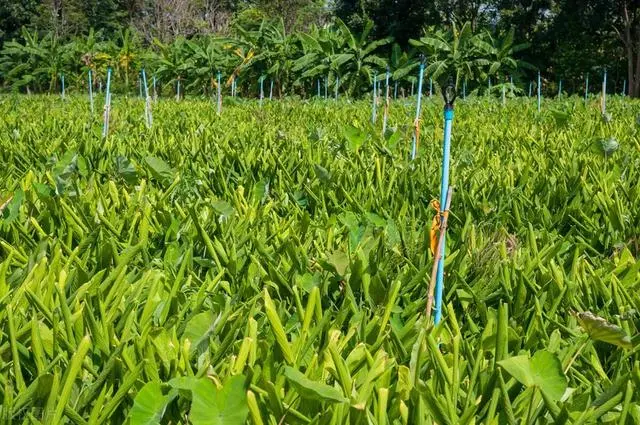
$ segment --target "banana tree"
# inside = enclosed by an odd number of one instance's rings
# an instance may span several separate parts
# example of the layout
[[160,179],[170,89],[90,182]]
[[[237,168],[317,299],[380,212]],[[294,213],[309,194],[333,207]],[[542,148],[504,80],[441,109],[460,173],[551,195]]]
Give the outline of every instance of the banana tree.
[[186,71],[190,74],[191,80],[190,88],[205,88],[206,91],[215,89],[217,79],[216,78],[217,72],[220,71],[227,75],[233,70],[233,58],[230,51],[226,46],[230,46],[230,40],[211,36],[206,36],[195,40],[186,41],[186,46],[189,51],[188,54],[192,68]]
[[471,24],[468,22],[459,27],[453,22],[451,29],[447,31],[439,30],[431,32],[417,40],[410,40],[410,44],[426,55],[429,60],[426,70],[426,74],[435,80],[442,87],[447,84],[447,79],[452,78],[457,88],[464,79],[471,81],[480,81],[486,78],[486,69],[489,61],[482,49],[477,47],[477,39],[482,36],[473,33]]
[[30,92],[30,86],[37,90],[41,89],[40,82],[37,77],[33,72],[36,67],[40,56],[39,53],[42,48],[40,39],[37,31],[31,32],[23,28],[21,33],[24,43],[14,40],[5,42],[3,50],[0,53],[0,70],[6,83],[15,89],[19,89],[24,87]]
[[387,62],[382,58],[373,53],[380,47],[390,44],[393,40],[392,36],[370,42],[368,41],[370,33],[373,27],[373,21],[367,21],[361,34],[358,36],[353,33],[341,19],[336,19],[336,24],[339,32],[345,41],[345,48],[343,52],[334,54],[333,58],[333,62],[337,64],[339,68],[343,68],[344,76],[348,93],[353,94],[360,90],[368,90],[374,74],[380,72],[386,68]]
[[419,61],[415,58],[414,51],[404,52],[399,44],[394,43],[392,47],[389,62],[389,67],[391,72],[391,76],[394,82],[401,82],[406,81],[415,83],[417,79],[414,74],[419,65]]
[[178,87],[180,84],[184,88],[185,78],[194,67],[194,61],[191,55],[191,51],[188,47],[186,40],[182,37],[178,37],[172,43],[168,44],[163,43],[157,39],[154,39],[153,43],[157,50],[148,55],[146,59],[155,70],[157,77],[166,85],[175,85],[176,95],[181,95]]
[[119,32],[116,43],[113,45],[114,53],[112,56],[115,60],[116,70],[124,75],[126,93],[129,93],[129,78],[131,73],[135,71],[136,65],[136,61],[138,58],[138,41],[134,33],[128,28]]

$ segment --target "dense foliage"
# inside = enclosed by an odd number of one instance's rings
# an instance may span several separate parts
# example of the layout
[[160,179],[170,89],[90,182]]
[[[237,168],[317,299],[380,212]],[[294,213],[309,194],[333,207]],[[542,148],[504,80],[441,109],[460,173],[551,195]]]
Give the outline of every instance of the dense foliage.
[[91,116],[86,97],[4,96],[0,104],[0,314],[0,415],[6,423],[143,424],[344,424],[547,424],[640,423],[639,293],[640,153],[636,102],[614,98],[607,105],[613,120],[602,121],[597,103],[574,98],[546,102],[540,115],[531,99],[512,99],[504,106],[490,99],[471,98],[457,103],[452,153],[452,181],[455,186],[449,230],[444,321],[438,328],[429,327],[423,318],[432,259],[429,249],[430,201],[438,196],[442,105],[436,98],[426,99],[417,160],[407,160],[415,105],[406,99],[391,102],[390,132],[382,138],[380,124],[372,126],[368,102],[301,101],[239,102],[227,98],[221,115],[216,115],[210,101],[159,101],[154,107],[154,125],[149,131],[143,121],[144,101],[119,96],[113,98],[111,134],[102,140],[99,114]]
[[[204,35],[215,34],[227,36],[233,33],[235,27],[260,22],[263,18],[272,21],[282,20],[287,33],[307,31],[313,26],[322,27],[339,17],[355,34],[361,34],[369,23],[373,23],[368,42],[392,37],[404,51],[409,49],[410,41],[422,37],[425,28],[431,28],[430,33],[450,29],[453,23],[469,23],[474,32],[490,31],[493,37],[501,38],[513,28],[517,42],[531,45],[522,58],[536,67],[552,82],[564,80],[566,89],[575,92],[580,91],[586,75],[600,74],[605,66],[609,71],[614,92],[620,93],[626,78],[628,94],[640,96],[640,77],[638,57],[640,53],[640,3],[636,0],[443,0],[416,1],[410,0],[113,0],[13,0],[0,2],[0,46],[12,40],[22,41],[21,28],[37,32],[41,38],[50,32],[64,43],[79,37],[85,37],[92,28],[102,33],[105,40],[115,40],[122,31],[133,29],[144,45],[149,46],[155,38],[166,44],[179,37],[191,39]],[[529,72],[527,80],[533,79],[535,73]]]
[[[161,93],[163,87],[172,92],[183,94],[209,94],[216,88],[218,71],[222,74],[226,88],[236,83],[240,95],[257,95],[259,79],[273,84],[276,96],[296,94],[306,96],[316,93],[318,84],[329,87],[328,91],[354,97],[370,90],[375,76],[390,71],[392,80],[408,92],[410,84],[417,80],[417,67],[422,57],[428,59],[427,77],[436,79],[456,72],[472,86],[486,85],[489,79],[504,80],[508,74],[517,81],[527,64],[516,59],[515,55],[526,48],[526,44],[514,44],[514,31],[509,32],[502,38],[496,38],[486,31],[473,32],[469,24],[430,34],[412,42],[415,48],[405,51],[390,38],[370,41],[371,21],[356,35],[339,18],[332,25],[321,27],[312,26],[307,32],[288,33],[283,20],[275,21],[264,20],[257,24],[235,27],[234,35],[227,37],[209,35],[190,38],[179,37],[167,44],[155,39],[152,46],[144,47],[136,33],[128,29],[119,33],[113,41],[102,41],[102,34],[91,31],[86,37],[64,43],[51,32],[41,39],[36,32],[23,31],[23,42],[9,41],[0,52],[0,69],[5,85],[16,91],[29,92],[60,91],[64,80],[66,90],[87,91],[88,71],[92,71],[94,91],[104,84],[108,67],[114,70],[114,87],[116,91],[129,93],[141,83],[139,73],[142,68],[160,82],[157,88]],[[447,57],[455,57],[456,61],[448,61]]]

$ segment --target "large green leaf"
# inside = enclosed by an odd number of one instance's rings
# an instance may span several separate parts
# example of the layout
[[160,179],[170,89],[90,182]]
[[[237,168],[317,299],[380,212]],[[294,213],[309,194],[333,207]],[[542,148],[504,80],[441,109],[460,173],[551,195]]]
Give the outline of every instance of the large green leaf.
[[218,389],[210,379],[206,378],[199,379],[193,389],[193,398],[191,407],[190,418],[193,425],[245,425],[249,410],[248,408],[245,384],[245,377],[241,375],[236,375],[228,379],[223,386],[222,389]]
[[547,351],[542,350],[536,352],[532,358],[525,355],[512,357],[498,362],[498,364],[517,380],[524,385],[528,387],[534,386],[538,388],[553,400],[557,401],[561,399],[567,387],[567,381],[563,371],[561,363],[557,356]]
[[145,384],[135,397],[133,406],[129,414],[130,425],[159,425],[162,419],[168,404],[174,396],[173,393],[169,395],[163,395],[160,382],[153,381]]
[[161,159],[154,156],[145,156],[145,162],[148,167],[151,174],[154,178],[163,183],[167,183],[173,180],[175,175],[175,170],[169,166],[166,162]]

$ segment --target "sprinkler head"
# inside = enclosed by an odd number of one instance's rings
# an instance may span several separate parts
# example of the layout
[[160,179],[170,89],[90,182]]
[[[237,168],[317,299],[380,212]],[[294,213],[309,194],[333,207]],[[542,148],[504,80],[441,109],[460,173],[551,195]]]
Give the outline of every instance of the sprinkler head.
[[450,76],[447,83],[442,86],[442,95],[444,99],[446,108],[452,108],[455,100],[457,96],[455,83],[452,76]]

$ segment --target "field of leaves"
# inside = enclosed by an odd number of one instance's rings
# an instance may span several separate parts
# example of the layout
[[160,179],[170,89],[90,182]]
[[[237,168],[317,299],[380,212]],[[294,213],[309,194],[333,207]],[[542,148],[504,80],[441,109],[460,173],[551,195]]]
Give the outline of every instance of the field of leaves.
[[607,108],[613,120],[602,120],[595,101],[586,108],[579,98],[546,102],[538,115],[533,99],[511,99],[507,104],[477,99],[457,103],[452,146],[452,182],[455,186],[448,235],[444,321],[434,329],[425,320],[426,293],[433,259],[428,247],[433,212],[430,201],[439,197],[442,125],[442,103],[426,100],[417,159],[409,162],[413,102],[394,101],[389,122],[394,131],[381,138],[381,124],[372,127],[370,105],[365,102],[295,101],[225,103],[221,117],[207,100],[160,101],[154,107],[154,128],[145,128],[143,100],[114,98],[109,138],[101,140],[101,115],[90,115],[86,97],[1,97],[0,103],[0,422],[32,424],[377,424],[640,424],[640,127],[636,122],[640,103],[612,98]]

